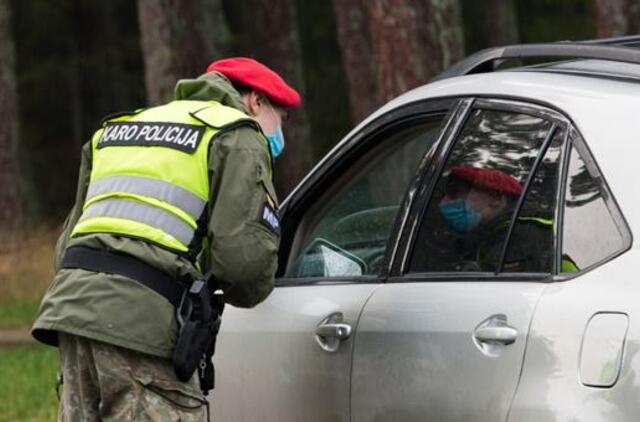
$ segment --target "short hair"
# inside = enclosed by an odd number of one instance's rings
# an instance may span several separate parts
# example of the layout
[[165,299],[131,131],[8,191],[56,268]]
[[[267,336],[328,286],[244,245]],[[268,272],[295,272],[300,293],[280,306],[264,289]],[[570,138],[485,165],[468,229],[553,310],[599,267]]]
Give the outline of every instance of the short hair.
[[251,88],[244,85],[233,82],[232,81],[232,85],[235,90],[242,96],[251,92],[255,90]]
[[255,91],[260,97],[269,100],[267,101],[271,101],[265,94],[251,87],[241,84],[232,81],[232,85],[234,88],[240,95],[242,97],[245,95]]

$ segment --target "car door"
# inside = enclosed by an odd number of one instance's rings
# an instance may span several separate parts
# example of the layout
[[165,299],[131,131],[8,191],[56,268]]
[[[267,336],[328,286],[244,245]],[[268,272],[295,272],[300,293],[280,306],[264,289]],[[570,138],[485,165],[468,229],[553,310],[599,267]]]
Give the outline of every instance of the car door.
[[[469,99],[459,106],[465,109],[456,129],[450,133],[430,168],[425,172],[420,195],[415,200],[396,255],[391,263],[391,276],[387,283],[373,292],[360,317],[355,338],[352,383],[352,421],[504,421],[518,383],[530,321],[541,293],[557,267],[555,222],[557,210],[560,159],[566,140],[567,122],[560,114],[546,108],[514,101]],[[492,174],[502,181],[516,181],[522,188],[506,193],[490,180],[472,179],[466,188],[489,192],[501,212],[485,222],[485,213],[475,228],[462,231],[444,217],[444,199],[457,184],[458,174]]]
[[401,108],[373,122],[350,137],[330,155],[285,204],[282,217],[283,231],[280,254],[280,266],[275,289],[268,298],[254,309],[246,310],[229,307],[225,311],[215,357],[217,387],[213,394],[213,412],[216,420],[251,421],[348,421],[350,417],[350,376],[353,345],[352,337],[363,305],[385,276],[384,270],[391,245],[395,244],[397,221],[402,214],[401,208],[422,157],[436,149],[439,132],[453,101],[439,101],[427,106]]
[[[639,256],[636,248],[632,249],[632,232],[615,198],[624,197],[628,204],[638,204],[634,183],[611,189],[582,138],[575,129],[570,132],[571,147],[566,152],[564,209],[559,230],[562,235],[561,249],[564,263],[552,286],[540,298],[531,326],[526,357],[520,382],[510,412],[509,421],[561,422],[576,421],[638,421],[640,413],[640,404],[637,399],[640,388],[637,375],[640,364],[638,357],[638,316],[640,309],[637,299],[640,291],[637,281]],[[640,148],[630,141],[626,153],[635,158]],[[611,127],[624,128],[623,122],[607,121]],[[617,146],[626,142],[619,139],[606,139]],[[633,206],[624,210],[634,215]],[[623,172],[621,167],[613,170]]]

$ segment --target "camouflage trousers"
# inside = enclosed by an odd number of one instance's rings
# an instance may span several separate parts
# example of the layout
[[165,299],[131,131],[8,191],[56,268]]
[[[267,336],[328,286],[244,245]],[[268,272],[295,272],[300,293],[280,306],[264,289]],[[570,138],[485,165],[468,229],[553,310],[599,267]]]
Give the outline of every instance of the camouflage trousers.
[[208,416],[206,402],[199,388],[199,382],[196,375],[187,383],[179,382],[176,377],[170,360],[164,359],[81,337],[60,333],[59,348],[63,383],[60,400],[59,421],[206,421]]

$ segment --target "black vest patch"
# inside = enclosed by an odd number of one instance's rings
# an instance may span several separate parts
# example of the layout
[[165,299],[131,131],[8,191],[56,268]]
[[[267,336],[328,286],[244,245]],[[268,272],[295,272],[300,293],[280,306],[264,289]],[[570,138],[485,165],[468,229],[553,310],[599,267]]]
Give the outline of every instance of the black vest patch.
[[271,207],[269,203],[266,202],[262,205],[259,217],[259,222],[277,235],[281,235],[280,222],[277,211]]
[[102,148],[112,146],[160,146],[172,148],[191,154],[195,152],[204,135],[206,127],[179,123],[155,122],[114,122],[107,124],[97,144],[97,148]]

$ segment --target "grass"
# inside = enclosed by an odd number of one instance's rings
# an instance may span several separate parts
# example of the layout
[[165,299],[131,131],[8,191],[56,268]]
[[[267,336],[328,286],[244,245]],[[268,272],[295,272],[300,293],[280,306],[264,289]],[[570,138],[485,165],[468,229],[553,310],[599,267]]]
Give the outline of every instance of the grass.
[[39,302],[28,302],[12,300],[7,300],[9,301],[0,302],[0,330],[5,329],[27,328],[31,326],[33,322],[39,306]]
[[58,402],[55,390],[56,376],[58,369],[58,357],[57,350],[49,347],[39,347],[0,349],[0,421],[56,421]]
[[[52,265],[55,242],[59,229],[41,229],[18,236],[13,242],[3,242],[0,246],[0,330],[14,328],[28,328],[32,323],[38,308],[39,303],[53,276]],[[0,422],[9,421],[56,421],[58,402],[55,391],[55,382],[58,369],[58,355],[56,349],[43,346],[11,348],[0,349]]]
[[43,228],[16,236],[15,240],[0,245],[0,302],[11,300],[26,302],[39,301],[53,278],[53,255],[55,244],[60,228],[50,229]]

